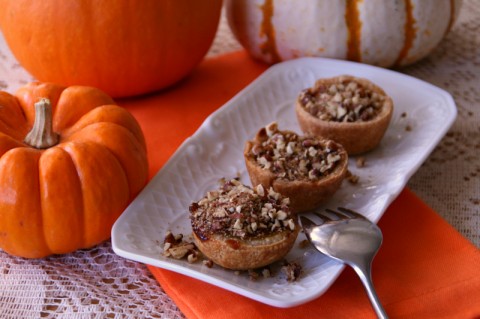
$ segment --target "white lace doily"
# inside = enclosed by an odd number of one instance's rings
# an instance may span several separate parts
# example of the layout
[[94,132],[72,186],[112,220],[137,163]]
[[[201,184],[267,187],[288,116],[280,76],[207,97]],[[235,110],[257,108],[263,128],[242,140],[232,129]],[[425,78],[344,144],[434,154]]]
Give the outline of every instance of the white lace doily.
[[[38,260],[28,260],[10,256],[0,250],[0,318],[183,318],[182,314],[148,271],[145,265],[123,259],[112,252],[111,243],[107,242],[92,249],[79,251],[75,253]],[[480,75],[480,8],[475,0],[465,0],[458,20],[451,32],[431,55],[422,61],[399,71],[415,76],[449,91],[453,95],[458,107],[458,117],[451,130],[411,180],[408,185],[414,192],[476,246],[480,247]],[[0,89],[12,92],[32,79],[15,60],[0,34]],[[242,48],[232,36],[223,16],[217,36],[208,56],[212,56]]]

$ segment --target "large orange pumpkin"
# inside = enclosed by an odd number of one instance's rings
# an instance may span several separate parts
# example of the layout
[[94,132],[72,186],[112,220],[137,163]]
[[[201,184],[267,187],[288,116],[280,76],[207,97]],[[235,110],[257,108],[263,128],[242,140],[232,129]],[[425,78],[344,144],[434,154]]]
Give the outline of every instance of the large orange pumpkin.
[[10,48],[20,64],[38,80],[58,83],[66,86],[75,85],[86,85],[96,87],[115,97],[136,95],[160,89],[170,85],[185,77],[202,59],[210,47],[218,26],[222,0],[117,0],[113,1],[43,0],[39,1],[21,0],[0,0],[0,26]]
[[80,86],[64,87],[52,84],[35,82],[27,85],[13,95],[0,91],[0,248],[11,254],[29,258],[36,258],[54,254],[66,253],[82,248],[90,247],[109,238],[112,225],[128,204],[144,186],[147,180],[148,169],[145,140],[141,129],[133,116],[124,109],[116,105],[110,97],[98,89]]

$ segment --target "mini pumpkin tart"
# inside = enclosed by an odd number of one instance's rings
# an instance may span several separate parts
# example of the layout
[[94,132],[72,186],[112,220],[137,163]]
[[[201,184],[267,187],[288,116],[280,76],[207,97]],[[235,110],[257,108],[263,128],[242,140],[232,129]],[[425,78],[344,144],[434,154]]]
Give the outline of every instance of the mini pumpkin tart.
[[236,270],[244,270],[253,269],[265,266],[281,259],[288,253],[293,246],[299,232],[299,227],[295,217],[289,210],[289,199],[282,196],[271,189],[267,190],[260,185],[255,188],[249,187],[234,179],[224,183],[218,190],[208,192],[206,196],[199,201],[191,204],[189,208],[194,240],[196,245],[203,254],[215,263],[223,267]]
[[302,130],[306,134],[332,139],[343,145],[350,155],[360,154],[374,149],[380,142],[390,122],[393,111],[393,102],[383,89],[366,79],[345,75],[336,77],[317,80],[314,86],[303,90],[298,96],[295,109],[299,124]]
[[346,175],[348,164],[348,154],[341,145],[329,139],[301,136],[291,131],[279,131],[278,126],[275,122],[259,130],[254,139],[245,143],[244,154],[247,170],[253,185],[261,184],[267,188],[271,187],[276,191],[289,198],[291,202],[290,209],[296,213],[311,210],[317,207],[323,202],[328,199],[337,191]]

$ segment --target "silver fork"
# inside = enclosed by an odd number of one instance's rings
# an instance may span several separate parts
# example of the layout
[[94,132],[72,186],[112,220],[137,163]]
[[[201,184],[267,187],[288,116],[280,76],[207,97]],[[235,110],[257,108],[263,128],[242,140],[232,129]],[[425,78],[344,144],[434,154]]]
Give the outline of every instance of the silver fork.
[[327,209],[323,212],[314,212],[319,221],[315,222],[304,216],[300,216],[301,224],[308,239],[314,246],[318,250],[325,255],[342,262],[352,267],[360,278],[365,288],[372,305],[376,313],[379,318],[388,318],[388,317],[380,302],[373,285],[371,275],[371,264],[373,259],[380,247],[383,239],[381,231],[377,226],[362,215],[347,208],[339,207],[338,211]]

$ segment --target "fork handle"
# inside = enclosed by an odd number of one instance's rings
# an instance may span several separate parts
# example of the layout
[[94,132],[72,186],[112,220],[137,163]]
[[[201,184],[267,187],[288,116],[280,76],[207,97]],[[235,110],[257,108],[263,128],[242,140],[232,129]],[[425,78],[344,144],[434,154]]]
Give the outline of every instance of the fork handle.
[[359,263],[351,265],[352,267],[360,278],[363,285],[367,293],[373,308],[376,313],[377,317],[383,319],[389,319],[381,303],[375,290],[371,276],[371,264],[372,263],[368,262],[364,264]]

